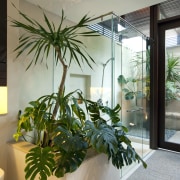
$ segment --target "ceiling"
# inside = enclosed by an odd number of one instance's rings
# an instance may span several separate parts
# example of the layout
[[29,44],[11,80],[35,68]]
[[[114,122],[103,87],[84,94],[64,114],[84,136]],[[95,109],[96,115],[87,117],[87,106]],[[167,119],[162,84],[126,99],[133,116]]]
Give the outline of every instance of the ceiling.
[[121,15],[126,14],[133,11],[159,3],[164,1],[166,0],[24,0],[33,4],[38,5],[47,10],[56,14],[61,15],[61,10],[63,9],[67,18],[68,19],[74,22],[78,22],[86,13],[89,16],[94,18],[110,12],[114,12],[117,16]]

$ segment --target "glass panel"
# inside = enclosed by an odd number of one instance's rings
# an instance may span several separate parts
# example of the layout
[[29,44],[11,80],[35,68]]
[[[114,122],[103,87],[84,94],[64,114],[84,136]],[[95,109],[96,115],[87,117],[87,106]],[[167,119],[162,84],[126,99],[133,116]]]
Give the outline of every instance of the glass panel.
[[112,42],[113,30],[112,32],[113,24],[112,20],[114,15],[110,14],[110,15],[104,16],[101,18],[96,20],[96,23],[92,23],[89,27],[91,29],[97,31],[101,35],[100,39],[99,37],[91,42],[92,48],[93,56],[97,64],[97,70],[93,72],[93,75],[91,79],[91,86],[90,90],[91,98],[94,101],[101,103],[110,107],[112,107],[113,100],[112,96],[113,92],[112,82],[113,84],[112,77],[112,68],[114,57],[113,59]]
[[[149,39],[124,20],[120,18],[119,22],[122,26],[118,32],[119,40],[114,42],[115,52],[115,81],[114,83],[115,87],[115,103],[121,104],[121,117],[123,124],[129,129],[128,135],[131,140],[133,145],[138,153],[143,157],[150,152],[149,145],[149,105],[150,75],[150,62],[149,49],[148,45],[149,43]],[[124,167],[122,171],[122,175],[125,175],[135,164],[131,165],[133,166],[128,167]]]
[[[98,61],[98,73],[91,75],[91,92],[90,92],[92,100],[98,101],[109,106],[114,107],[117,103],[120,104],[122,109],[120,115],[122,122],[129,130],[128,135],[132,142],[133,146],[141,157],[144,157],[150,151],[149,146],[149,109],[150,71],[149,44],[150,40],[133,26],[123,19],[113,14],[101,17],[89,26],[89,28],[98,31],[101,35],[100,40],[93,40],[88,50],[92,51],[94,56]],[[135,163],[130,166],[125,166],[122,170],[122,176],[129,172]]]
[[180,28],[173,28],[175,29],[170,29],[165,31],[165,38],[166,58],[166,66],[165,73],[166,71],[165,82],[165,103],[165,136],[164,134],[165,141],[174,143],[179,144],[180,144]]

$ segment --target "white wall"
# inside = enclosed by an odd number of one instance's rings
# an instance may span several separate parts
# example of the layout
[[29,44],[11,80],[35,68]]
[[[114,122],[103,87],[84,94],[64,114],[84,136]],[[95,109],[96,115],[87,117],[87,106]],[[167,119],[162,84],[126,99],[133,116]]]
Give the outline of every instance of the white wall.
[[[108,161],[107,155],[103,154],[96,155],[98,154],[96,154],[85,160],[75,172],[71,173],[67,173],[64,177],[60,178],[58,178],[54,176],[50,176],[47,180],[108,180],[112,179],[115,180],[119,180],[120,178],[120,172],[117,168],[112,165],[111,161]],[[8,153],[8,164],[10,169],[12,169],[10,174],[9,172],[7,176],[9,180],[24,180],[25,172],[24,174],[23,170],[25,167],[25,156],[28,151],[32,148],[32,144],[30,144],[26,142],[18,142],[20,143],[12,144],[14,143],[9,144],[7,149]],[[34,180],[40,179],[37,177]]]
[[[12,134],[14,131],[15,124],[16,120],[17,112],[19,108],[19,89],[20,91],[19,77],[21,77],[21,72],[18,63],[14,63],[14,55],[12,51],[17,44],[18,31],[16,30],[12,30],[12,28],[8,26],[8,30],[7,43],[8,47],[7,52],[7,64],[8,70],[7,68],[8,96],[8,109],[9,113],[6,115],[0,115],[0,167],[6,171],[6,167],[7,163],[6,159],[7,159],[6,153],[7,151],[6,142],[11,139],[12,139]],[[18,17],[16,12],[10,3],[10,1],[8,1],[8,16],[14,17]],[[14,0],[13,2],[18,8],[19,6],[19,0]]]
[[[6,174],[8,173],[7,168],[7,153],[6,148],[7,150],[6,142],[13,140],[12,136],[16,129],[17,119],[17,115],[19,110],[23,110],[24,108],[30,100],[35,100],[36,98],[45,94],[50,94],[53,90],[53,77],[54,75],[53,70],[53,66],[52,61],[49,61],[47,70],[45,64],[41,64],[36,66],[32,66],[32,68],[27,71],[26,70],[30,57],[23,56],[23,57],[16,59],[16,54],[12,51],[18,46],[18,39],[20,34],[19,30],[15,28],[10,26],[11,23],[9,18],[8,24],[7,41],[7,75],[8,97],[8,114],[4,115],[0,115],[0,168],[4,169]],[[40,23],[42,20],[39,9],[23,0],[14,0],[12,1],[8,1],[8,17],[10,17],[18,20],[19,18],[17,11],[12,5],[11,2],[13,2],[17,8],[26,13],[26,14],[30,14],[31,17],[35,17]],[[54,17],[57,21],[57,17],[55,17],[50,14],[47,15]],[[48,58],[51,60],[52,57],[52,56]]]
[[[95,63],[90,63],[92,67],[92,70],[84,61],[81,68],[77,65],[77,63],[72,61],[72,63],[68,71],[66,81],[66,92],[70,92],[75,90],[79,88],[81,83],[77,80],[77,82],[73,82],[73,87],[72,84],[72,78],[71,80],[72,75],[79,75],[79,78],[82,77],[81,79],[83,82],[83,78],[88,77],[89,81],[89,86],[87,91],[90,91],[91,94],[88,94],[87,98],[90,98],[95,101],[99,99],[101,91],[100,90],[102,79],[103,68],[103,64],[109,59],[111,58],[111,39],[108,38],[103,36],[99,36],[95,37],[86,37],[83,41],[81,36],[81,39],[84,43],[86,45],[88,54],[94,59]],[[104,82],[104,86],[103,86],[106,90],[104,93],[104,97],[107,98],[103,101],[109,101],[110,103],[110,95],[109,91],[107,96],[107,90],[109,90],[111,86],[111,67],[110,63],[106,66],[105,71]],[[60,75],[62,71],[59,65],[54,68],[54,90],[56,93],[59,86],[60,80]],[[81,61],[80,57],[78,61]]]

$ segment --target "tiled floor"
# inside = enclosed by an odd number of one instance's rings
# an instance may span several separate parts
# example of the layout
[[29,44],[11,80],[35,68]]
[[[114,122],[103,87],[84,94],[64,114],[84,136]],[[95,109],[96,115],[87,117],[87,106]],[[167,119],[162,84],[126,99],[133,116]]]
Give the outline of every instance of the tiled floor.
[[[141,138],[133,137],[129,137],[131,140],[132,141],[132,145],[135,149],[138,154],[142,157],[146,159],[147,155],[148,157],[150,153],[151,155],[152,150],[149,147],[149,141],[144,139],[144,140]],[[134,172],[140,165],[141,164],[135,163],[131,164],[133,165],[123,167],[122,170],[122,180],[126,180],[129,175],[130,174]]]

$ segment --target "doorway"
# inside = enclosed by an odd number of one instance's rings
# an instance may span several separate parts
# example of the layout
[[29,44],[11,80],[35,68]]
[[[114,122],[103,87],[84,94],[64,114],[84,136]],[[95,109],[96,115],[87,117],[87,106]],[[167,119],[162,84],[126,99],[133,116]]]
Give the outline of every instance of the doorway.
[[180,151],[180,18],[172,21],[161,21],[158,26],[158,40],[159,44],[158,63],[158,108],[159,106],[158,125],[159,129],[158,134],[158,146],[161,148],[176,151]]

